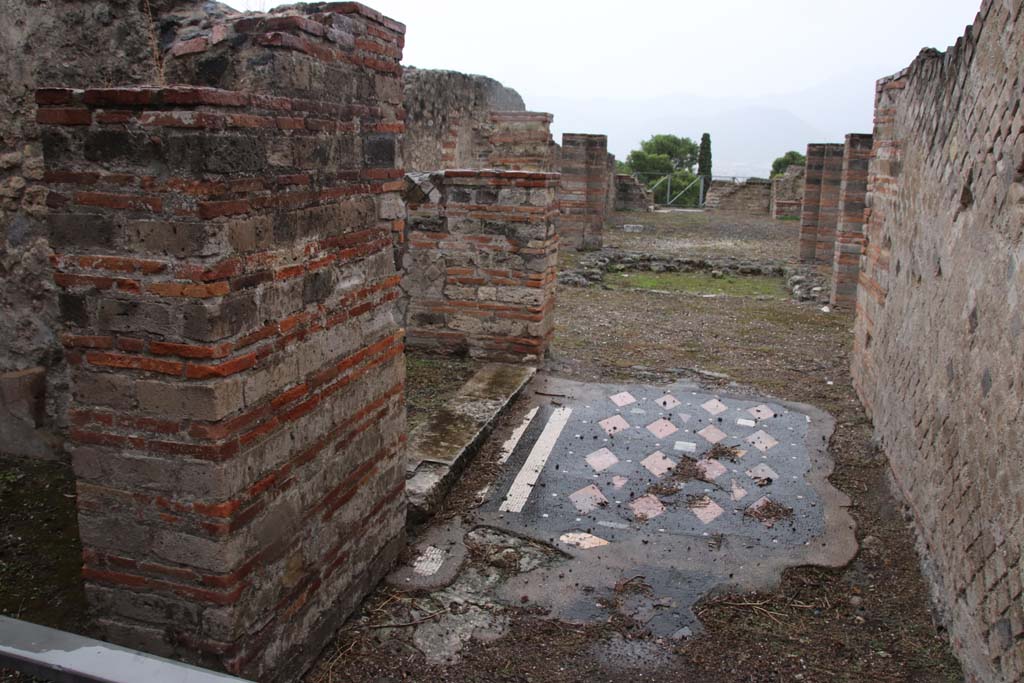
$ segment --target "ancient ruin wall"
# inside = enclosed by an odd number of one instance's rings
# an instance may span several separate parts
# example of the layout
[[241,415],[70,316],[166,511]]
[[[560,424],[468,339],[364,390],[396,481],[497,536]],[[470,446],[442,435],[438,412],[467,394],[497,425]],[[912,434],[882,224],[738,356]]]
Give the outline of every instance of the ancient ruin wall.
[[626,174],[616,174],[615,179],[615,194],[614,211],[650,211],[654,204],[652,193],[638,181],[634,176]]
[[807,160],[802,207],[799,252],[801,261],[827,269],[832,268],[835,234],[839,212],[839,194],[841,182],[844,144],[810,144],[807,148]]
[[802,165],[790,165],[783,174],[772,179],[771,192],[770,214],[773,219],[799,219],[801,215],[806,167]]
[[117,642],[266,680],[293,680],[390,565],[403,542],[404,345],[393,307],[399,292],[390,239],[400,221],[401,49],[404,27],[360,5],[345,2],[329,12],[246,18],[206,29],[170,47],[166,72],[174,78],[230,87],[47,89],[38,90],[50,239],[71,380],[70,432],[87,592],[103,636]]
[[404,139],[404,156],[407,169],[422,171],[430,171],[448,168],[475,168],[478,162],[473,131],[491,125],[490,115],[491,111],[525,111],[525,105],[521,97],[513,90],[490,78],[449,71],[425,70],[406,67],[403,74],[404,104],[407,114],[407,130]]
[[46,9],[27,3],[6,3],[4,9],[5,29],[0,34],[0,151],[0,340],[0,454],[49,458],[63,458],[61,439],[67,392],[67,371],[57,330],[61,301],[53,281],[46,217],[48,210],[39,182],[43,179],[43,162],[34,95],[37,84],[59,84],[78,88],[99,83],[137,83],[151,81],[157,72],[150,41],[149,21],[139,4],[125,1],[103,2],[83,0],[51,2]]
[[603,229],[608,213],[607,198],[609,192],[607,136],[565,133],[562,137],[560,160],[559,206],[558,229],[561,248],[570,248],[578,250],[599,250],[603,243]]
[[830,301],[831,305],[851,308],[855,306],[860,269],[860,261],[865,240],[864,223],[869,162],[873,154],[873,135],[851,134],[846,137],[844,149],[839,206],[839,214],[834,245]]
[[740,212],[752,215],[769,215],[772,185],[769,181],[757,178],[750,178],[744,182],[720,181],[713,181],[707,191],[705,201],[705,208]]
[[875,156],[870,165],[868,239],[858,297],[853,370],[856,386],[890,462],[894,479],[913,512],[926,571],[970,681],[1018,681],[1024,678],[1024,603],[1021,556],[1024,539],[1024,458],[1019,429],[1024,420],[1024,365],[1021,361],[1021,336],[1024,325],[1024,266],[1020,257],[1024,226],[1024,109],[1020,105],[1024,52],[1024,3],[986,0],[968,34],[945,53],[924,51],[905,72],[879,82],[876,101]]
[[521,172],[451,170],[433,174],[410,176],[407,192],[409,220],[402,286],[408,300],[408,345],[448,353],[466,353],[478,357],[510,361],[541,360],[552,336],[558,241],[556,234],[558,174]]

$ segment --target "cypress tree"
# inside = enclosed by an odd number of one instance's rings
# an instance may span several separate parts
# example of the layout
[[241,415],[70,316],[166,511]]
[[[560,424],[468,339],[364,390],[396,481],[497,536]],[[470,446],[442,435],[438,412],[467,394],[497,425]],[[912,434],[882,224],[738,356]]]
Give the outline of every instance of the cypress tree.
[[698,156],[698,176],[705,176],[705,188],[709,187],[712,176],[712,166],[711,139],[709,133],[704,133],[701,139]]

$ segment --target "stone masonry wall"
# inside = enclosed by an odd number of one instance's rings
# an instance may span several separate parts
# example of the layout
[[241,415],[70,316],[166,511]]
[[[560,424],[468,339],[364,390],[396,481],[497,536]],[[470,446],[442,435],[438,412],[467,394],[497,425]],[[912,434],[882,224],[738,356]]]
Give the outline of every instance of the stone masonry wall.
[[873,159],[870,164],[867,241],[858,295],[853,370],[855,385],[874,422],[876,434],[889,459],[894,480],[912,511],[926,572],[969,681],[1020,681],[1024,676],[1024,563],[1024,454],[1019,431],[1024,418],[1024,365],[1020,357],[1024,324],[1024,108],[1020,107],[1024,52],[1024,2],[984,0],[974,26],[945,54],[926,49],[908,69],[877,84]]
[[591,250],[600,249],[603,243],[603,230],[607,215],[608,169],[607,137],[603,135],[592,135],[567,133],[562,135],[559,194],[560,214],[558,220],[560,247],[581,250]]
[[799,252],[801,261],[830,269],[833,259],[835,233],[838,217],[839,193],[841,182],[844,146],[840,144],[809,144],[807,150],[807,161],[801,217],[800,242]]
[[60,313],[58,290],[53,281],[46,216],[45,194],[39,184],[43,176],[42,148],[36,118],[35,89],[40,83],[82,87],[98,83],[138,83],[151,81],[158,71],[151,43],[151,24],[141,2],[126,1],[54,0],[43,6],[31,3],[5,3],[4,10],[5,28],[0,33],[0,204],[0,341],[0,454],[63,459],[62,437],[68,392],[67,369],[56,328]]
[[830,305],[853,308],[856,303],[861,257],[865,240],[864,223],[869,162],[873,154],[873,135],[851,134],[846,136],[844,151],[840,193],[839,217],[835,236]]
[[782,175],[772,179],[770,214],[773,219],[800,219],[801,213],[806,167],[801,165],[790,165]]
[[615,175],[616,190],[614,207],[615,211],[650,211],[654,204],[654,200],[652,195],[634,176],[626,174],[619,174]]
[[295,679],[392,562],[402,544],[405,424],[403,339],[393,308],[399,292],[390,239],[400,222],[401,51],[404,27],[363,6],[344,2],[323,13],[316,4],[278,14],[213,22],[168,47],[167,78],[222,87],[127,87],[38,90],[50,241],[70,376],[70,441],[76,477],[86,588],[102,636],[128,645],[267,681]]
[[404,104],[407,114],[407,131],[404,137],[404,157],[408,170],[431,171],[447,168],[475,168],[478,161],[474,146],[474,130],[491,125],[490,115],[491,111],[525,111],[526,107],[518,93],[495,80],[486,77],[446,71],[406,68],[403,74]]
[[452,170],[409,177],[406,195],[410,212],[402,286],[408,298],[408,340],[409,346],[507,361],[541,360],[552,336],[558,242],[556,231],[558,174],[502,171]]
[[497,169],[548,172],[556,171],[558,151],[550,132],[553,115],[546,113],[519,111],[494,111],[489,114],[489,124],[477,129],[476,138],[477,162],[471,167],[478,169]]
[[752,215],[769,215],[772,185],[769,181],[757,178],[751,178],[743,182],[737,183],[729,181],[713,181],[707,191],[705,201],[705,208],[740,212]]

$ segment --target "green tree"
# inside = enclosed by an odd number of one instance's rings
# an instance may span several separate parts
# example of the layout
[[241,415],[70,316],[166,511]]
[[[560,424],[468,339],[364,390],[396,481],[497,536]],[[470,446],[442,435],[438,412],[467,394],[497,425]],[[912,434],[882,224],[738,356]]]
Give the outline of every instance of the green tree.
[[669,134],[656,134],[641,143],[641,151],[649,155],[669,157],[673,169],[692,171],[697,162],[698,146],[694,141],[686,137],[680,137]]
[[771,171],[771,177],[775,177],[783,174],[790,165],[806,165],[806,157],[798,151],[789,151],[781,157],[774,160]]
[[705,188],[709,187],[712,177],[712,164],[711,139],[709,133],[703,133],[699,148],[697,167],[698,167],[697,174],[705,178]]

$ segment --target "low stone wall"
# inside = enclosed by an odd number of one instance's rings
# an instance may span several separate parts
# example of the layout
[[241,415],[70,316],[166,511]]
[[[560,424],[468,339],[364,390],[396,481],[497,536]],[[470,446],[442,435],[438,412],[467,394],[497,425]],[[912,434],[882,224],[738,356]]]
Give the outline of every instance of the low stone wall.
[[603,135],[566,134],[562,138],[560,161],[561,177],[559,187],[559,198],[560,214],[558,220],[560,247],[581,250],[599,250],[603,243],[603,231],[608,212],[607,200],[609,180],[607,176],[609,162],[607,150],[607,137]]
[[165,71],[176,80],[214,83],[231,89],[186,87],[41,89],[36,95],[45,163],[45,200],[70,381],[69,438],[75,471],[86,590],[103,638],[263,680],[294,680],[388,567],[403,543],[404,341],[393,309],[399,286],[391,250],[400,181],[398,141],[402,131],[399,77],[403,26],[361,5],[347,4],[322,14],[313,6],[208,25],[170,47]]
[[771,191],[770,214],[773,219],[799,219],[801,215],[806,167],[802,165],[790,165],[783,174],[771,180]]
[[771,183],[767,180],[756,178],[751,178],[743,182],[737,183],[729,181],[713,181],[705,196],[705,208],[739,212],[754,215],[769,215],[771,199]]
[[468,353],[475,357],[519,362],[541,360],[552,336],[558,241],[556,233],[558,174],[480,170],[452,170],[409,177],[406,192],[409,214],[402,287],[408,300],[407,318],[409,346],[447,353]]
[[618,211],[651,211],[654,205],[654,200],[652,195],[634,176],[625,174],[616,174],[615,179],[616,187],[614,209]]
[[889,461],[894,480],[911,509],[927,576],[968,681],[1007,682],[1024,679],[1024,564],[1024,472],[1020,434],[1024,396],[1021,332],[1024,326],[1024,270],[1020,249],[1024,219],[1024,111],[1020,106],[1020,74],[1024,72],[1024,3],[985,0],[969,32],[945,53],[924,50],[908,69],[877,84],[873,157],[870,163],[867,238],[858,294],[853,361],[853,379]]

